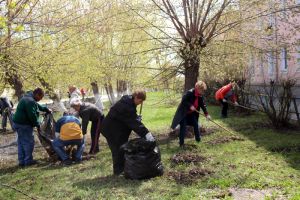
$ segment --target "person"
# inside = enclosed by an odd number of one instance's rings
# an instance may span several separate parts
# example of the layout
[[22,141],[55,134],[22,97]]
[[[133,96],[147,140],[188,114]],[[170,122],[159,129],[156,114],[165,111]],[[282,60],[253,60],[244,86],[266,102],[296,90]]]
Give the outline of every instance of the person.
[[78,99],[80,99],[81,93],[79,89],[74,85],[69,85],[68,90],[70,101],[75,98]]
[[81,88],[80,91],[82,98],[83,102],[85,100],[85,96],[87,92],[84,88]]
[[72,161],[67,154],[63,148],[69,145],[75,145],[77,146],[77,150],[75,154],[75,162],[81,162],[84,149],[85,145],[84,139],[81,128],[81,124],[78,118],[74,116],[66,114],[64,116],[59,119],[56,123],[55,128],[55,133],[59,133],[59,137],[55,138],[52,143],[53,148],[57,154],[61,159],[64,165],[68,165],[72,164]]
[[131,95],[125,95],[114,105],[113,105],[102,123],[101,132],[106,139],[112,154],[113,166],[113,175],[120,175],[124,170],[124,165],[125,163],[124,152],[119,148],[128,141],[130,133],[133,131],[141,137],[145,137],[149,141],[155,141],[154,137],[144,125],[138,117],[136,107],[141,104],[146,100],[146,92],[142,90],[137,90]]
[[221,117],[223,118],[227,118],[228,116],[228,102],[226,102],[230,99],[234,104],[236,106],[238,105],[237,98],[237,97],[235,94],[234,90],[237,89],[237,84],[234,82],[232,82],[228,84],[219,89],[215,94],[215,99],[221,103],[222,104]]
[[29,92],[24,95],[21,99],[16,109],[16,111],[13,117],[14,129],[16,130],[18,137],[17,141],[18,145],[18,154],[19,166],[27,166],[32,165],[37,163],[33,158],[32,154],[34,149],[34,140],[33,127],[37,127],[38,132],[40,132],[39,111],[51,113],[51,110],[37,103],[44,97],[44,91],[40,88],[36,88],[33,92]]
[[79,99],[73,99],[71,102],[71,107],[76,111],[77,111],[82,120],[82,131],[84,136],[87,132],[87,129],[89,121],[93,122],[92,123],[90,131],[92,143],[90,149],[89,154],[95,154],[99,152],[99,147],[100,127],[101,123],[104,117],[104,116],[100,110],[93,104],[85,102],[84,103]]
[[206,105],[203,96],[204,92],[207,88],[206,84],[202,81],[198,81],[193,89],[187,91],[183,96],[180,104],[179,105],[172,121],[171,128],[174,129],[180,124],[179,143],[180,147],[184,147],[184,139],[186,131],[186,126],[189,125],[193,126],[194,130],[195,138],[196,141],[200,143],[201,139],[198,122],[199,116],[199,109],[201,108],[203,111],[207,119],[210,120],[211,118],[207,111]]
[[7,124],[7,119],[9,120],[11,127],[12,128],[13,128],[12,115],[13,103],[10,101],[9,101],[7,97],[0,97],[0,112],[2,116],[2,132],[6,132]]
[[73,100],[80,99],[81,95],[81,93],[79,89],[74,85],[69,85],[68,89],[69,99],[69,103],[71,107],[70,106],[69,113],[74,115],[78,117],[78,115],[74,109],[73,107],[72,109],[71,102]]

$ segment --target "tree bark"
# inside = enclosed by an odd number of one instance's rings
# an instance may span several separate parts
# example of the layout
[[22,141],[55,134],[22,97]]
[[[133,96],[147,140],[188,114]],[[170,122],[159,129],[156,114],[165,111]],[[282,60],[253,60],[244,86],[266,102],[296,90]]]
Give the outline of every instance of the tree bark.
[[113,91],[112,85],[109,81],[108,83],[105,83],[105,89],[107,93],[111,106],[112,105],[115,103],[115,97]]
[[101,99],[101,94],[100,96],[98,85],[96,81],[94,82],[91,83],[91,84],[95,100],[95,105],[103,112],[104,107],[103,103]]
[[67,110],[65,106],[61,100],[59,96],[45,79],[39,76],[38,79],[43,87],[45,88],[46,92],[48,92],[49,96],[50,99],[54,101],[53,102],[52,108],[54,111],[61,112],[67,112]]
[[185,60],[184,64],[185,70],[185,77],[184,92],[194,87],[196,82],[197,82],[199,73],[199,66],[200,64],[198,59],[194,58],[195,59],[189,59]]

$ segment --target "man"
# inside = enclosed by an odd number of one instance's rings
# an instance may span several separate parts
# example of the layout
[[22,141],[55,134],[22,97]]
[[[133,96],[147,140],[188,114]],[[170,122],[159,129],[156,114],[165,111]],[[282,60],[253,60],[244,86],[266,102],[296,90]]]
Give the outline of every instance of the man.
[[236,83],[232,82],[224,86],[217,91],[215,95],[215,99],[220,102],[221,102],[222,106],[221,117],[223,118],[227,118],[228,114],[227,116],[228,106],[228,102],[226,102],[230,99],[233,102],[235,106],[238,106],[237,99],[236,94],[235,96],[234,90],[238,88],[237,87]]
[[137,133],[141,137],[145,137],[149,141],[154,141],[154,138],[138,117],[136,107],[144,102],[146,98],[146,92],[141,90],[137,90],[131,95],[126,95],[121,98],[116,104],[112,106],[107,116],[102,123],[101,132],[105,137],[112,153],[113,165],[113,171],[114,175],[120,175],[124,170],[124,163],[125,161],[124,156],[124,152],[120,148],[124,143],[128,142],[129,136],[132,130]]
[[59,137],[55,139],[52,143],[52,145],[55,151],[59,156],[61,158],[62,162],[64,165],[68,165],[72,164],[72,161],[66,153],[64,149],[64,147],[68,146],[69,145],[77,145],[77,151],[75,155],[75,162],[81,162],[82,158],[82,154],[84,150],[84,140],[79,119],[74,116],[70,115],[65,115],[59,119],[56,124],[55,130],[58,134],[59,132]]
[[199,112],[200,108],[202,109],[207,119],[210,120],[211,118],[207,111],[205,102],[204,101],[203,94],[204,92],[207,88],[206,84],[203,81],[199,81],[195,84],[195,88],[192,89],[186,92],[183,96],[181,102],[178,107],[172,122],[171,128],[174,129],[176,128],[178,124],[180,124],[179,143],[180,147],[184,147],[184,139],[186,130],[186,126],[189,125],[193,126],[194,129],[195,139],[198,142],[202,141],[201,140],[199,129],[198,121],[199,117]]
[[93,104],[85,102],[86,103],[82,103],[80,99],[73,99],[70,104],[71,104],[72,109],[73,107],[75,111],[77,111],[82,120],[82,131],[84,136],[86,134],[89,121],[93,122],[92,123],[90,131],[91,135],[92,144],[90,149],[89,154],[95,154],[99,152],[99,147],[100,127],[101,123],[104,117],[104,116],[100,110]]
[[18,105],[15,113],[13,117],[14,127],[17,133],[18,137],[17,141],[18,145],[18,154],[19,166],[27,166],[32,165],[37,163],[33,158],[32,154],[34,149],[34,141],[33,128],[36,127],[39,132],[40,130],[39,111],[48,112],[52,111],[46,107],[39,105],[37,102],[41,100],[44,96],[44,91],[40,88],[36,88],[33,92],[29,92],[24,95],[20,101]]
[[7,124],[7,119],[9,119],[10,124],[13,129],[12,117],[12,113],[13,105],[11,101],[9,101],[7,97],[0,97],[0,112],[2,116],[2,131],[5,132],[6,132],[7,128],[6,130]]

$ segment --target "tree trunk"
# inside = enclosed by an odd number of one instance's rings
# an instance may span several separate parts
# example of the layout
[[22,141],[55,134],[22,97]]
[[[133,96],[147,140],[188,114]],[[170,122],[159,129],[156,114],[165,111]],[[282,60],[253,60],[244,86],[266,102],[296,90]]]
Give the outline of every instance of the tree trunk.
[[49,96],[50,99],[54,101],[53,102],[51,109],[52,107],[53,111],[62,112],[67,112],[67,110],[65,106],[61,100],[59,96],[50,85],[44,78],[40,77],[38,77],[38,79],[43,87],[45,88],[46,92],[48,92]]
[[91,84],[95,100],[95,105],[103,112],[104,107],[103,103],[101,99],[101,95],[100,95],[98,86],[96,81],[94,82],[91,83]]
[[190,89],[194,87],[196,82],[197,82],[199,73],[199,68],[200,64],[199,59],[195,58],[187,59],[186,59],[184,64],[185,70],[185,77],[184,92],[185,92]]
[[109,100],[112,106],[115,102],[115,97],[113,91],[112,85],[109,81],[108,83],[105,83],[105,89],[107,93]]
[[127,81],[121,80],[117,80],[117,99],[120,99],[127,91]]

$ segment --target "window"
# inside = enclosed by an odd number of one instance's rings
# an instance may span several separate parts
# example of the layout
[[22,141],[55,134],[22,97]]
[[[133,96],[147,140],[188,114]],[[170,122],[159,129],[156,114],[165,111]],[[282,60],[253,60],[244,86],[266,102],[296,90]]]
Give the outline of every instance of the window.
[[296,47],[296,61],[297,71],[300,71],[300,42]]
[[255,63],[254,59],[255,59],[253,54],[251,54],[249,60],[249,72],[251,77],[255,76]]
[[288,66],[287,63],[288,65],[287,60],[287,48],[285,47],[281,49],[281,57],[280,55],[281,61],[281,71],[287,71]]
[[286,9],[287,5],[286,1],[288,0],[281,0],[282,13],[282,17],[285,19],[287,19],[287,14]]
[[267,54],[268,68],[269,75],[272,76],[274,73],[275,67],[274,56],[274,52],[268,52]]
[[296,4],[300,5],[300,0],[296,0]]
[[264,77],[265,71],[264,73],[265,69],[264,71],[265,62],[264,57],[261,53],[260,56],[260,72],[263,77]]

